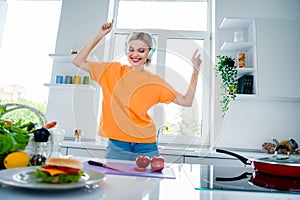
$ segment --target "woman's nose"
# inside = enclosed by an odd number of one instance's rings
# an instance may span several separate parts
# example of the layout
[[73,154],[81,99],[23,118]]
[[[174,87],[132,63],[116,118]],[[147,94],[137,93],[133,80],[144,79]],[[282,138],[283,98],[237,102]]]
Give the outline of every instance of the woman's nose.
[[134,57],[135,56],[139,55],[139,52],[136,50],[135,49],[132,53]]

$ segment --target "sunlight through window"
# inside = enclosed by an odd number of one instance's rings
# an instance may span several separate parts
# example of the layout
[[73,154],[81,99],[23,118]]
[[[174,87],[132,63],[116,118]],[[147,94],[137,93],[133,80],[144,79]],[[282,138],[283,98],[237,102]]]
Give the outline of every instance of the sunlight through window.
[[51,79],[52,59],[48,56],[49,52],[53,52],[55,47],[62,1],[7,1],[7,7],[6,18],[0,53],[1,78],[0,79],[0,98],[3,100],[16,100],[19,98],[23,98],[29,101],[42,103],[46,105],[48,97],[48,88],[43,85]]

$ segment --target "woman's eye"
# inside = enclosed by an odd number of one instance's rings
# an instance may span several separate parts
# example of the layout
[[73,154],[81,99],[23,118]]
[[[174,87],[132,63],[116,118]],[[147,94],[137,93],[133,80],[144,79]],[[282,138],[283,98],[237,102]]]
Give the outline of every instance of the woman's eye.
[[[144,53],[145,51],[145,49],[143,48],[138,48],[140,49],[136,49],[136,51],[138,51],[140,53]],[[128,50],[130,52],[134,52],[135,50],[134,48],[129,47]]]

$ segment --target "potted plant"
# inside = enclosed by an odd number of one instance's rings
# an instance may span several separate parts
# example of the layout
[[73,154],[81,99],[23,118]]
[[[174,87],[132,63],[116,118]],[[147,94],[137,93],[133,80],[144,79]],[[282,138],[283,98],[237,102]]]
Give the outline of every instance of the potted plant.
[[237,77],[238,71],[237,66],[235,66],[235,59],[230,56],[222,55],[217,55],[218,61],[215,68],[216,74],[216,76],[220,76],[220,77],[222,81],[221,86],[222,91],[223,89],[222,97],[220,101],[221,106],[223,114],[223,117],[225,114],[227,110],[228,112],[230,101],[235,100],[237,91],[238,81]]

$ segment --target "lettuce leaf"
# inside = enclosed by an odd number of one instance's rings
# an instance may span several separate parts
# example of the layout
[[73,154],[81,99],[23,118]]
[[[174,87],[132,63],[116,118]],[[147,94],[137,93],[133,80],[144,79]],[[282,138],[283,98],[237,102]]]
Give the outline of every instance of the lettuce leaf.
[[83,171],[82,171],[78,174],[60,174],[53,176],[52,177],[49,173],[38,170],[36,172],[35,170],[34,176],[35,178],[39,178],[42,179],[43,182],[50,183],[58,183],[62,184],[67,183],[72,183],[76,182],[80,179],[83,174]]

